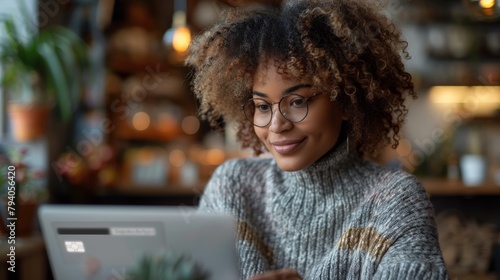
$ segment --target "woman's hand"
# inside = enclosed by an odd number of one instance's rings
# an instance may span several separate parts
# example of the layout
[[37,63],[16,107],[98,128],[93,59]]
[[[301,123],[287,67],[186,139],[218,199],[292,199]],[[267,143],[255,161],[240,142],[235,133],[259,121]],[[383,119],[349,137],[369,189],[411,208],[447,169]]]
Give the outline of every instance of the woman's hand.
[[302,280],[302,278],[298,272],[296,270],[292,269],[281,269],[279,270],[275,270],[271,271],[261,274],[250,277],[248,280]]

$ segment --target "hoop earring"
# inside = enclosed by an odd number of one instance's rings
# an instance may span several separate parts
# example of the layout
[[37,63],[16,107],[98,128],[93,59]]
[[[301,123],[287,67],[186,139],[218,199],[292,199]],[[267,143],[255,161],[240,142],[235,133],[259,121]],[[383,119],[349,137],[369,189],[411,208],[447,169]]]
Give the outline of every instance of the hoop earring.
[[347,154],[349,154],[349,138],[347,135],[347,146],[346,151],[347,149]]

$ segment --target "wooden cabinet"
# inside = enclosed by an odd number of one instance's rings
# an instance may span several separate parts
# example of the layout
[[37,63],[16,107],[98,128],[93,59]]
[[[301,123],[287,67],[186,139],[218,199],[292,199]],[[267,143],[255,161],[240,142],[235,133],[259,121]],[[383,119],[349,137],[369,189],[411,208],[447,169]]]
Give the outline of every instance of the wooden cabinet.
[[477,196],[500,196],[500,185],[490,182],[475,186],[468,186],[464,185],[461,181],[457,180],[453,181],[444,179],[438,179],[420,178],[420,181],[424,187],[431,197],[458,196],[470,197]]

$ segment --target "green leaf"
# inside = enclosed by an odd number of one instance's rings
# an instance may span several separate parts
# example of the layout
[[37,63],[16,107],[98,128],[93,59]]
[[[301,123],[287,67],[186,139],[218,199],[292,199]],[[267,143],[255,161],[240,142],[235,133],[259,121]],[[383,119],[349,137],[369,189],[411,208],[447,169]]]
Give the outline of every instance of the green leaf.
[[86,68],[85,64],[87,55],[85,49],[81,49],[82,54],[79,58],[79,51],[75,50],[80,46],[82,46],[79,37],[75,36],[71,36],[61,35],[61,33],[54,32],[52,33],[54,45],[54,47],[64,63],[63,67],[65,68],[67,76],[67,80],[71,81],[70,86],[70,92],[68,92],[73,105],[78,101],[79,92],[81,87],[79,86],[83,83],[82,78],[83,73],[78,69]]
[[[6,33],[6,40],[0,42],[0,62],[4,67],[6,75],[0,79],[1,85],[10,86],[18,82],[19,77],[26,77],[28,73],[35,71],[42,78],[42,84],[46,89],[34,94],[40,95],[36,99],[43,100],[51,94],[55,94],[55,99],[61,118],[66,121],[70,119],[72,111],[79,100],[84,83],[83,77],[89,70],[89,61],[88,46],[77,34],[62,26],[51,26],[39,32],[34,33],[28,28],[33,26],[27,17],[28,13],[26,7],[22,5],[21,9],[24,21],[17,25],[10,16],[0,14],[0,23]],[[29,36],[22,38],[18,29],[19,25],[24,28]]]
[[69,89],[68,82],[65,78],[65,74],[62,66],[55,50],[49,43],[45,43],[40,45],[39,51],[43,58],[43,62],[47,68],[46,69],[48,73],[48,78],[55,88],[55,92],[57,96],[58,100],[61,117],[65,120],[69,120],[71,113],[72,109],[71,102],[68,95]]
[[22,46],[22,42],[19,39],[19,33],[18,33],[13,20],[12,18],[8,18],[4,23],[5,24],[5,28],[7,33],[7,37],[10,41],[13,46]]

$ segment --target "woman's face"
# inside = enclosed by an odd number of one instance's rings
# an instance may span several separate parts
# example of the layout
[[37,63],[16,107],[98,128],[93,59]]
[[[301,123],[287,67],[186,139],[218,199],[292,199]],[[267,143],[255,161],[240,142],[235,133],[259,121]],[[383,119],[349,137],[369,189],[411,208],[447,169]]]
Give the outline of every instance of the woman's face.
[[306,98],[314,95],[307,82],[287,79],[277,72],[277,68],[271,63],[266,67],[259,67],[254,75],[253,98],[261,98],[270,103],[276,102],[272,107],[272,118],[270,123],[264,127],[254,126],[254,130],[259,138],[271,153],[282,170],[293,171],[304,169],[316,161],[333,148],[339,137],[343,115],[342,111],[337,102],[329,101],[329,94],[321,94],[308,101],[308,114],[304,120],[294,123],[286,119],[279,112],[277,104],[285,94],[296,94]]

